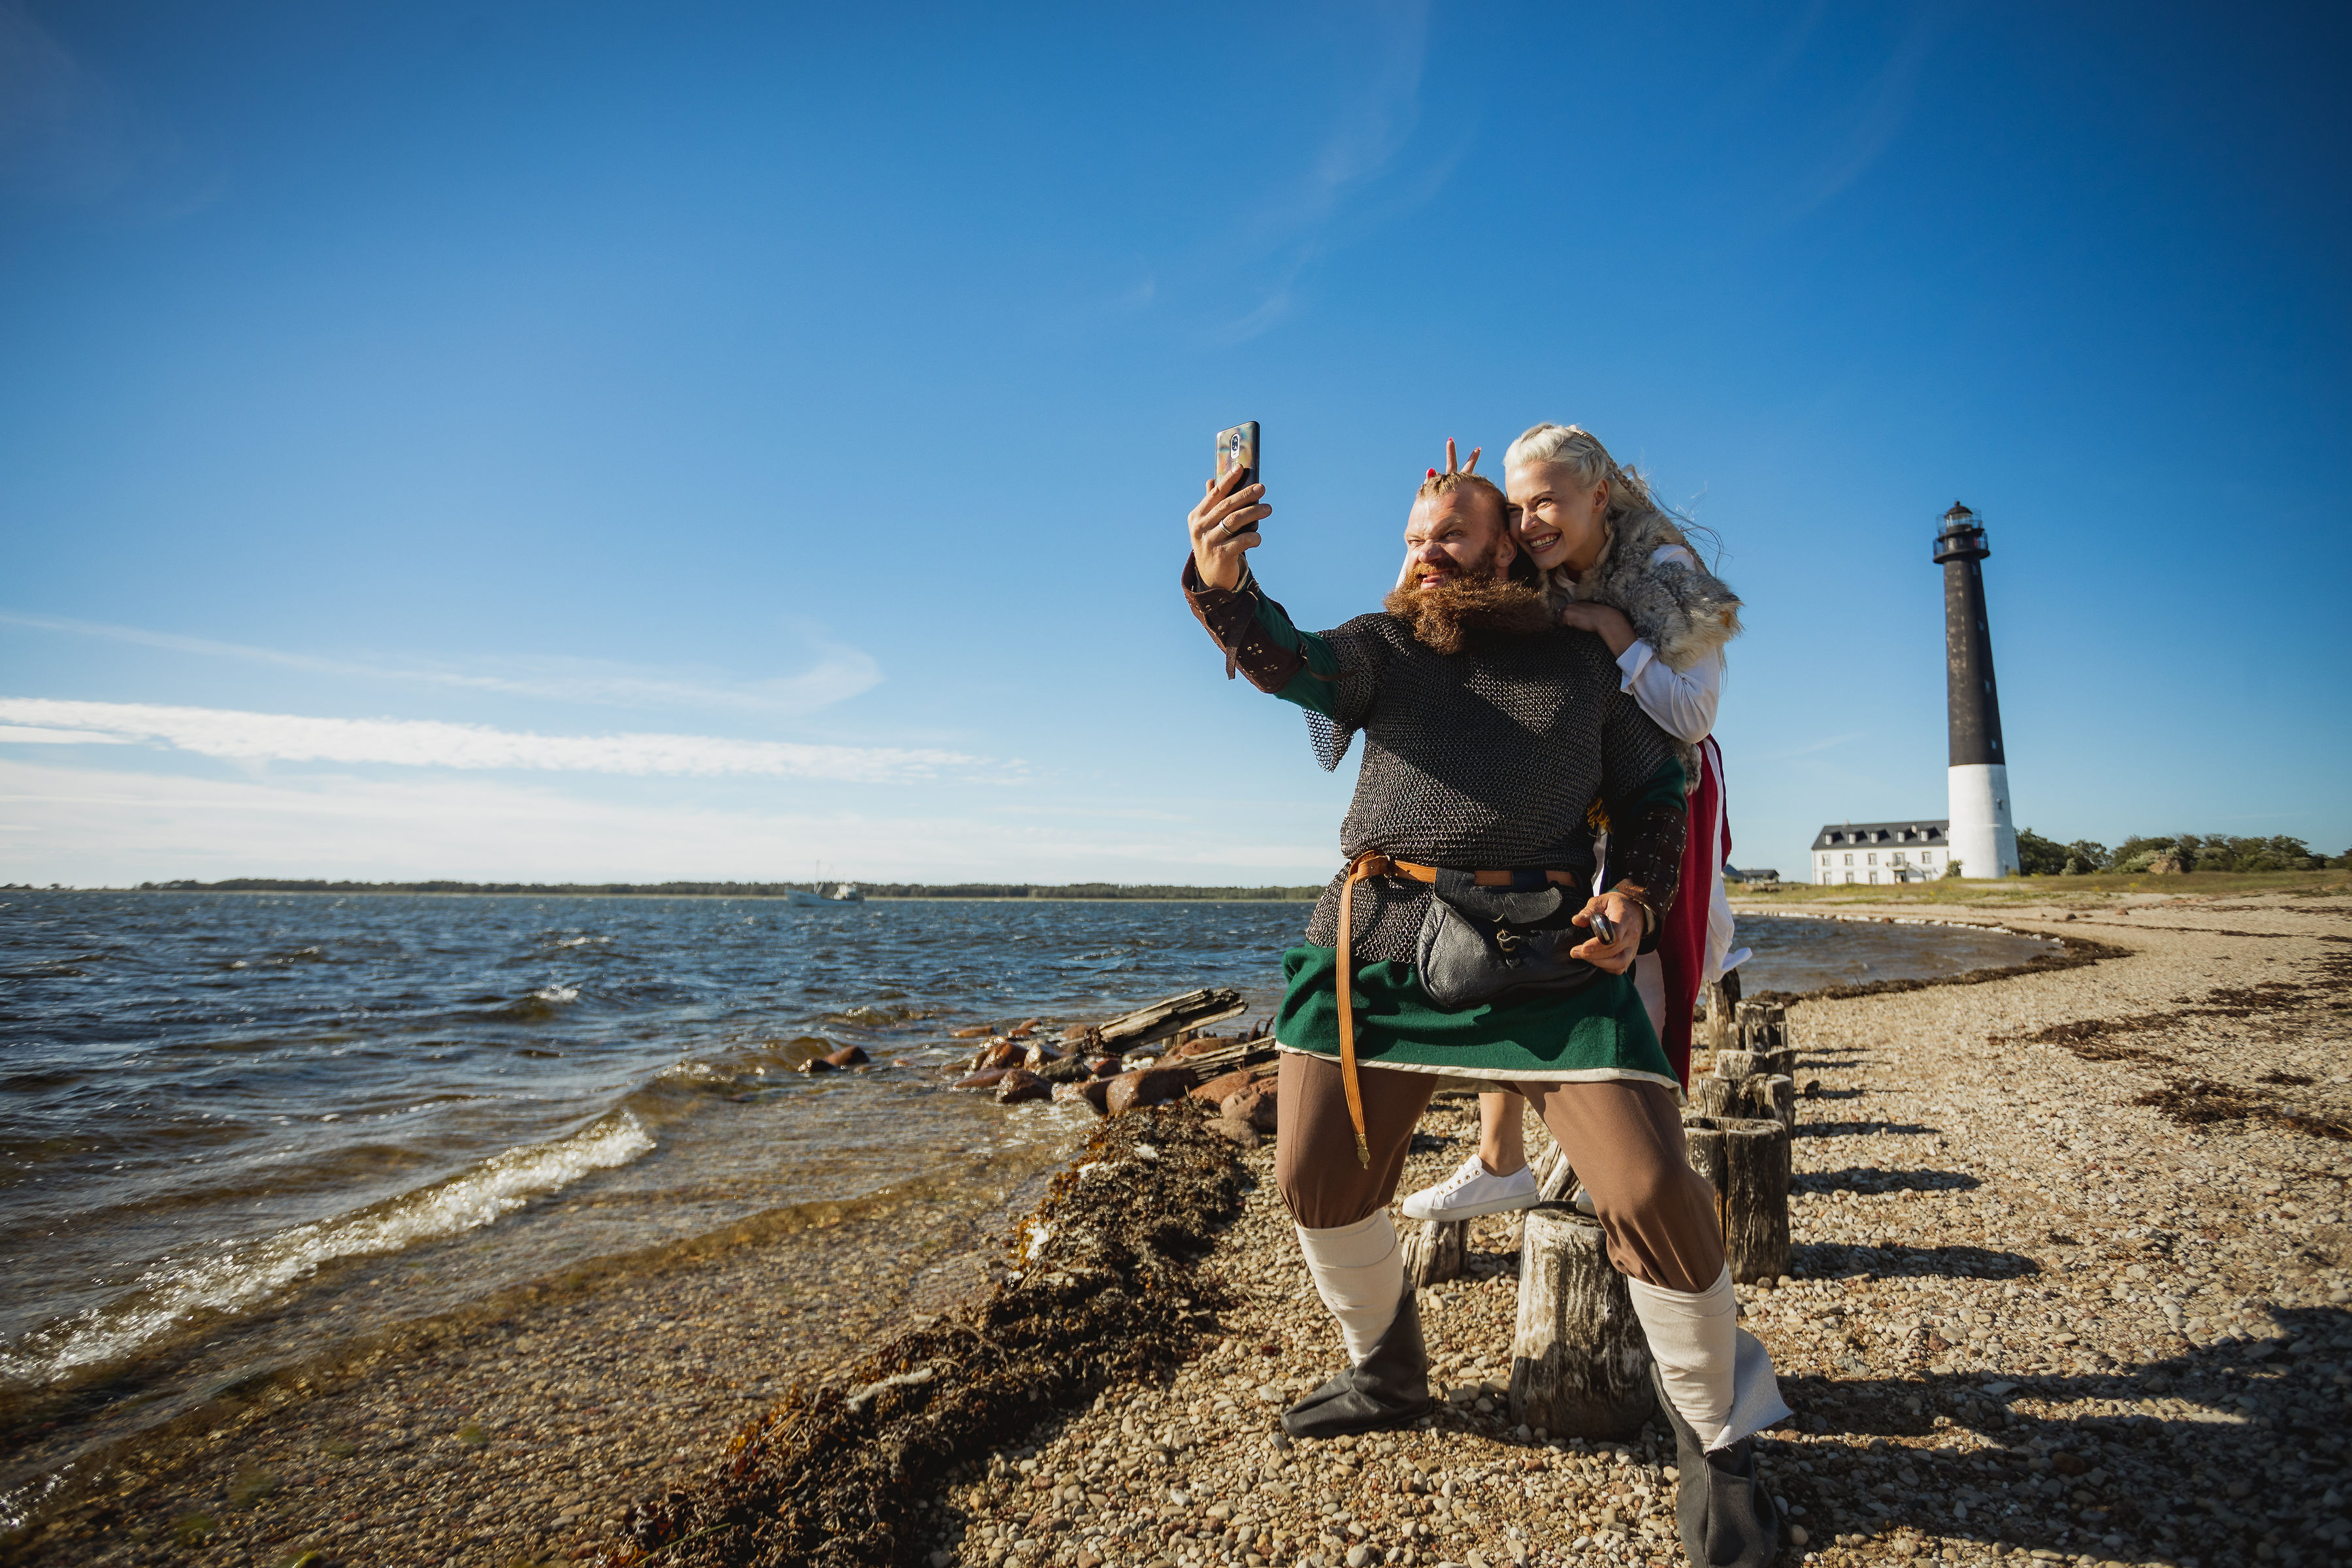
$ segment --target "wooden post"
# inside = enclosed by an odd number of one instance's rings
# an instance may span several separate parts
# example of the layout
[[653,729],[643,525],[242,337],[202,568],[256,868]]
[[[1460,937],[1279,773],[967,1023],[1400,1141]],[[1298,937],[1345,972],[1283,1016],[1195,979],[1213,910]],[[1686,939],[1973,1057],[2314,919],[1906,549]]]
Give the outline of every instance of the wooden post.
[[1790,1043],[1788,1031],[1786,1004],[1776,1002],[1748,1001],[1738,1004],[1737,1014],[1738,1048],[1759,1053],[1774,1052],[1789,1048]]
[[1744,1114],[1750,1117],[1772,1119],[1793,1130],[1795,1090],[1793,1079],[1781,1073],[1759,1073],[1743,1080],[1739,1086],[1738,1102],[1745,1107]]
[[1737,1042],[1735,1023],[1741,985],[1738,970],[1733,970],[1705,988],[1707,1014],[1704,1047],[1711,1052],[1735,1047]]
[[1690,1163],[1714,1187],[1727,1258],[1735,1281],[1746,1283],[1776,1279],[1788,1272],[1790,1247],[1789,1205],[1790,1181],[1790,1131],[1785,1123],[1766,1120],[1685,1116],[1685,1129]]
[[1543,1427],[1552,1436],[1622,1440],[1635,1434],[1655,1408],[1649,1373],[1651,1356],[1623,1279],[1607,1258],[1604,1233],[1599,1224],[1562,1205],[1526,1210],[1508,1409],[1515,1423]]
[[1742,1080],[1729,1080],[1716,1077],[1699,1076],[1691,1080],[1689,1100],[1691,1108],[1697,1114],[1708,1117],[1737,1116],[1738,1093]]
[[1563,1202],[1572,1194],[1575,1184],[1575,1173],[1562,1149],[1555,1142],[1535,1164],[1539,1200],[1548,1202]]
[[1403,1240],[1403,1267],[1407,1281],[1416,1289],[1424,1289],[1462,1277],[1465,1271],[1467,1221],[1420,1223]]
[[1742,1048],[1734,1048],[1717,1053],[1715,1058],[1714,1076],[1727,1080],[1743,1079],[1761,1070],[1763,1058],[1757,1053]]

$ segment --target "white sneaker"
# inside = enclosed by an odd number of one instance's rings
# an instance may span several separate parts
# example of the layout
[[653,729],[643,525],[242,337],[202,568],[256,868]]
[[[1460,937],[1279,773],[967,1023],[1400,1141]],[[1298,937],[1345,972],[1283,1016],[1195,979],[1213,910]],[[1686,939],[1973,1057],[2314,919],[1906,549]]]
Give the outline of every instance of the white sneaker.
[[1449,1222],[1532,1206],[1538,1201],[1538,1183],[1531,1166],[1526,1165],[1509,1175],[1497,1176],[1488,1173],[1480,1157],[1475,1152],[1455,1173],[1441,1183],[1411,1194],[1402,1202],[1402,1213],[1409,1218],[1424,1221]]

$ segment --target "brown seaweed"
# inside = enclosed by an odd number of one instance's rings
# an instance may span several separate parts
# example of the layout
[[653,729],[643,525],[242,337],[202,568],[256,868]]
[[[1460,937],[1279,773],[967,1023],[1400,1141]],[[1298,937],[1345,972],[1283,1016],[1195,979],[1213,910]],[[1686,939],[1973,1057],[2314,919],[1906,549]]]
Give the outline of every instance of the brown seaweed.
[[1014,1235],[1007,1275],[971,1312],[903,1331],[831,1383],[798,1387],[736,1433],[720,1461],[695,1483],[625,1510],[623,1542],[596,1559],[604,1568],[770,1568],[812,1563],[823,1568],[912,1568],[929,1551],[922,1508],[959,1463],[977,1458],[1116,1382],[1149,1376],[1174,1364],[1192,1349],[1216,1300],[1193,1267],[1240,1207],[1244,1181],[1234,1146],[1209,1130],[1196,1106],[1181,1103],[1105,1121]]

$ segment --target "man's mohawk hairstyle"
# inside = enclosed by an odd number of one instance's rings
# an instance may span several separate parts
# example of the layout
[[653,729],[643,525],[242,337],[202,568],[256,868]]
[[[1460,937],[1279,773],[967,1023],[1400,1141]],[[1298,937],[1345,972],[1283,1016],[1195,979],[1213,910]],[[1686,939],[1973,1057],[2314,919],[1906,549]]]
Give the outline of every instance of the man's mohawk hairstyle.
[[1463,470],[1442,472],[1433,470],[1417,489],[1416,500],[1463,490],[1486,496],[1494,506],[1498,521],[1507,524],[1510,516],[1509,504],[1503,491],[1485,476]]

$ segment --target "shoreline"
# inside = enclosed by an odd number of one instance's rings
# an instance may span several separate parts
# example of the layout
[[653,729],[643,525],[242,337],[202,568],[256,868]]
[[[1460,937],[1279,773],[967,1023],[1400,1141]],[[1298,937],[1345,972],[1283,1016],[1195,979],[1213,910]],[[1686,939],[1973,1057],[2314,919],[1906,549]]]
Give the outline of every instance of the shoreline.
[[[2347,1485],[2341,1454],[2294,1435],[2299,1376],[2333,1390],[2352,1339],[2352,1233],[2344,1226],[2346,1147],[2247,1111],[2287,1094],[2340,1120],[2352,1107],[2342,1013],[2346,913],[2237,900],[2227,931],[2192,924],[2204,901],[2134,913],[2112,955],[1978,982],[1966,974],[1792,1005],[1798,1046],[1822,1091],[1801,1104],[1794,1226],[1805,1269],[1785,1291],[1740,1290],[1748,1321],[1773,1349],[1801,1417],[1833,1429],[1776,1434],[1768,1465],[1818,1528],[1809,1548],[1822,1563],[1896,1562],[1921,1551],[1993,1560],[1966,1522],[1927,1513],[1960,1493],[2006,1500],[2088,1440],[2116,1454],[2085,1489],[2116,1519],[2152,1421],[2158,1451],[2240,1470],[2298,1462],[2334,1479],[2295,1489],[2298,1508]],[[1013,1194],[994,1215],[969,1216],[954,1284],[934,1270],[900,1294],[869,1273],[778,1310],[757,1293],[808,1235],[734,1245],[572,1289],[525,1285],[466,1325],[436,1319],[396,1346],[341,1348],[339,1366],[279,1375],[91,1466],[10,1562],[278,1563],[314,1549],[330,1563],[562,1562],[612,1542],[611,1515],[707,1467],[782,1366],[817,1373],[856,1358],[898,1325],[969,1298],[991,1231],[1023,1205]],[[1271,1446],[1272,1389],[1320,1381],[1336,1341],[1298,1267],[1261,1151],[1244,1157],[1258,1184],[1202,1267],[1230,1299],[1213,1343],[1174,1372],[1045,1424],[1042,1474],[1066,1464],[1084,1503],[1046,1499],[1016,1467],[959,1483],[929,1524],[954,1562],[1001,1565],[1034,1524],[1043,1551],[1013,1559],[1152,1563],[1171,1549],[1222,1563],[1246,1511],[1280,1560],[1341,1553],[1301,1496],[1374,1499],[1340,1510],[1415,1563],[1560,1559],[1569,1519],[1637,1537],[1661,1490],[1649,1456],[1567,1452],[1514,1441],[1467,1405],[1435,1432],[1397,1435],[1386,1455],[1328,1445]],[[1502,1218],[1475,1233],[1476,1279],[1446,1289],[1432,1320],[1433,1354],[1477,1357],[1445,1374],[1507,1373],[1516,1265]],[[2126,1095],[2152,1075],[2232,1084],[2240,1114],[2188,1126]],[[2242,1500],[2165,1507],[2179,1536],[2168,1555],[2143,1510],[2134,1562],[2185,1562]],[[1459,1161],[1468,1108],[1439,1105],[1417,1142],[1404,1191]],[[1458,1481],[1459,1507],[1412,1511],[1398,1460]],[[2080,1522],[2023,1528],[2029,1546],[2110,1561]],[[1853,1484],[1902,1464],[1935,1477],[1887,1501]],[[2240,1341],[2293,1332],[2306,1350],[2248,1358]],[[2070,912],[2005,910],[2060,939]],[[2289,1530],[2280,1542],[2315,1563],[2326,1549]],[[2244,1400],[2282,1410],[2282,1426],[2254,1426]],[[2161,1223],[2121,1225],[2111,1196]],[[1139,1442],[1181,1422],[1195,1442]],[[1119,1479],[1097,1505],[1089,1467]],[[2283,1432],[2303,1447],[2287,1460],[2267,1458]],[[2030,1313],[2035,1343],[2002,1341]],[[2315,1085],[2263,1084],[2261,1068]],[[1116,1517],[1104,1550],[1082,1544]],[[2174,1489],[2204,1495],[2192,1467]]]

